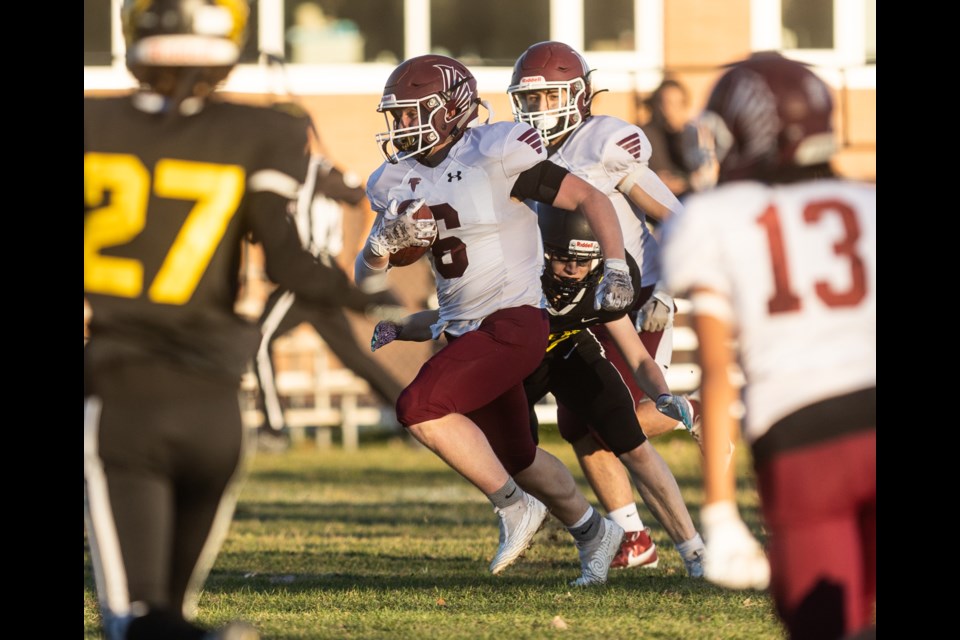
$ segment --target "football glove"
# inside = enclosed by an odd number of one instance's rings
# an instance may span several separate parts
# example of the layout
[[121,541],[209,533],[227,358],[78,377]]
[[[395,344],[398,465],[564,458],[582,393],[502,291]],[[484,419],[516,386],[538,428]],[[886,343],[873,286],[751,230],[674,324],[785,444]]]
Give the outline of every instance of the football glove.
[[604,272],[602,278],[596,288],[594,310],[619,311],[625,311],[634,301],[634,291],[628,265],[624,259],[605,259],[604,264]]
[[669,295],[661,291],[655,291],[649,300],[642,306],[638,315],[637,324],[637,328],[643,331],[650,332],[654,332],[663,331],[669,323],[673,305],[673,300]]
[[374,329],[370,344],[370,349],[373,352],[395,340],[399,335],[402,329],[402,325],[392,321],[387,320],[383,320],[376,325]]
[[428,247],[437,234],[437,228],[435,219],[413,219],[412,214],[420,209],[426,201],[422,199],[412,200],[399,212],[400,202],[395,199],[390,201],[389,205],[372,229],[368,240],[368,244],[373,254],[380,257],[395,253],[406,247]]
[[688,400],[683,395],[661,394],[656,401],[656,407],[658,411],[664,415],[682,423],[689,432],[693,427],[693,410]]
[[736,505],[730,501],[710,503],[701,509],[701,520],[706,547],[704,574],[707,580],[721,586],[733,589],[767,589],[770,581],[770,568],[769,563],[760,545],[740,518]]

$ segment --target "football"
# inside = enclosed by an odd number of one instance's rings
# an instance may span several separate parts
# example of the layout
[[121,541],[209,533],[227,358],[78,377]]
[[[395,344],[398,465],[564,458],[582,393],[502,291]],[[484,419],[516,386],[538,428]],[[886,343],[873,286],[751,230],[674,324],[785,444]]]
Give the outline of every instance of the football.
[[[395,253],[390,254],[389,259],[389,264],[393,267],[401,267],[410,265],[414,263],[430,250],[430,245],[423,247],[409,247],[402,249]],[[413,214],[413,219],[432,219],[433,215],[428,206],[425,204]],[[413,200],[407,200],[400,203],[398,209],[401,211]],[[436,237],[435,236],[430,239],[431,246]]]

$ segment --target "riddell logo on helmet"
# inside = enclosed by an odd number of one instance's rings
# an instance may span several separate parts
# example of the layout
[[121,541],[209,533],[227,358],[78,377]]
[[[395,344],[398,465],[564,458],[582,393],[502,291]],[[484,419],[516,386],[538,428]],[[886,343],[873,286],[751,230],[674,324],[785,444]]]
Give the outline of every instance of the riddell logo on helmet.
[[519,83],[521,86],[528,85],[540,84],[544,84],[547,82],[543,76],[529,76],[521,78]]
[[571,239],[568,247],[571,252],[584,252],[591,253],[600,251],[600,247],[599,242],[587,240]]

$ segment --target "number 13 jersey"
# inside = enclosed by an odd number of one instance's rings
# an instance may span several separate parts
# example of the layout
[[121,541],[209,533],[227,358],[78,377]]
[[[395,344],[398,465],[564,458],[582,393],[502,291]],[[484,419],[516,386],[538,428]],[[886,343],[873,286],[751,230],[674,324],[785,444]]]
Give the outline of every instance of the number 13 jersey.
[[[700,288],[712,290],[730,302],[712,310],[716,316],[728,315],[739,343],[740,363],[747,382],[745,437],[753,443],[779,419],[815,402],[876,385],[876,186],[830,179],[770,187],[756,182],[732,183],[688,199],[685,213],[669,224],[665,234],[664,263],[669,288],[679,294]],[[698,312],[711,313],[711,309],[701,308]]]

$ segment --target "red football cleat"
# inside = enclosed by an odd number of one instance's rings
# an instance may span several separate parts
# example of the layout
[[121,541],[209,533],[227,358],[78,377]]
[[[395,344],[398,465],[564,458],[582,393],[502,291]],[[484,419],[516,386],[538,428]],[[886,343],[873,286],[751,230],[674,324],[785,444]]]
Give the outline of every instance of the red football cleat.
[[650,537],[650,529],[646,527],[643,531],[627,532],[616,555],[611,563],[611,568],[629,568],[641,566],[645,568],[656,568],[659,562],[656,547]]

